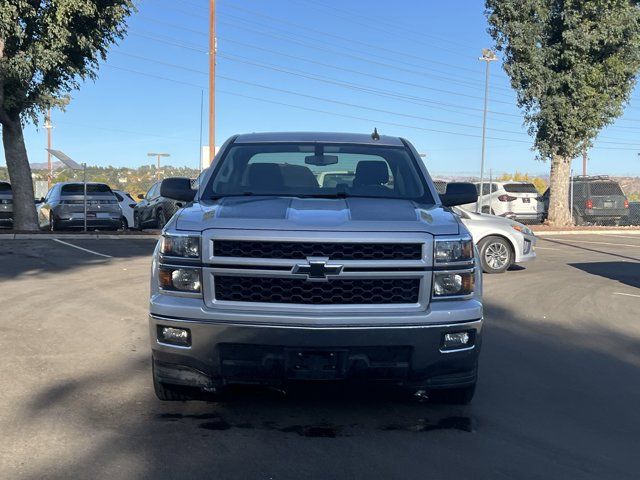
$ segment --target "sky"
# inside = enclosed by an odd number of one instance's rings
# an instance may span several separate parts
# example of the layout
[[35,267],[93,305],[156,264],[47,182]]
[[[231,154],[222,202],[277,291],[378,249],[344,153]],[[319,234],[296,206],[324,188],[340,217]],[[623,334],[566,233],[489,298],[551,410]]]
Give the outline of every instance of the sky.
[[[478,60],[483,48],[492,47],[481,0],[416,1],[346,0],[217,0],[216,144],[234,134],[242,132],[303,130],[371,132],[375,126],[380,133],[405,137],[424,155],[431,174],[478,174],[480,166],[485,63]],[[105,166],[137,167],[152,163],[147,152],[169,152],[168,164],[198,167],[201,136],[201,101],[204,97],[202,140],[207,145],[208,0],[139,0],[137,13],[128,20],[128,36],[111,49],[95,80],[87,82],[76,92],[65,112],[53,111],[53,146],[79,162]],[[537,160],[500,60],[491,64],[486,169],[496,175],[518,171],[537,175],[548,173],[548,164]],[[589,173],[624,175],[640,175],[640,92],[636,89],[623,117],[601,134],[590,154]],[[29,125],[24,132],[31,163],[46,161],[46,130]],[[0,165],[5,161],[0,145]],[[578,159],[573,168],[582,169]]]

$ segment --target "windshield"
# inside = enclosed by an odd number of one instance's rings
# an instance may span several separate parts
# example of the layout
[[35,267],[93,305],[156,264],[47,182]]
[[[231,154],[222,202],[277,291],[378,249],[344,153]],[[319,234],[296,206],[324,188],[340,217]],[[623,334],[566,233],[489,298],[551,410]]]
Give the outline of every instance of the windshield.
[[229,196],[257,195],[311,197],[369,197],[411,199],[425,203],[435,203],[410,152],[404,148],[366,145],[300,144],[265,144],[233,145],[221,160],[201,197],[207,199]]
[[507,192],[512,193],[538,193],[537,189],[533,184],[529,183],[514,183],[512,184],[505,184],[503,189]]
[[[80,183],[71,184],[63,185],[61,191],[61,195],[82,195],[84,192],[84,184]],[[112,192],[109,186],[102,184],[87,184],[87,194],[111,194]]]
[[10,184],[9,183],[0,181],[0,192],[3,193],[8,193],[12,192],[12,189]]
[[590,185],[591,195],[597,196],[618,195],[624,195],[618,183],[612,182],[591,182]]

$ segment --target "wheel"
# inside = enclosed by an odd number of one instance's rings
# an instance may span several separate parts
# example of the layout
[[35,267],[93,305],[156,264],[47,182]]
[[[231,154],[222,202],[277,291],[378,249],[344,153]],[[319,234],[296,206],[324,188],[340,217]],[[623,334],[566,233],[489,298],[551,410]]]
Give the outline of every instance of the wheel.
[[121,228],[124,230],[128,230],[129,228],[128,222],[126,218],[126,217],[123,216],[121,219]]
[[163,210],[159,210],[157,213],[157,225],[158,229],[163,229],[167,222],[166,216]]
[[140,219],[139,213],[135,212],[134,215],[134,227],[132,227],[136,230],[142,230],[142,227]]
[[583,226],[585,223],[584,218],[576,211],[574,211],[573,219],[576,226]]
[[186,401],[191,400],[194,398],[184,391],[181,390],[179,386],[174,386],[160,382],[157,377],[155,373],[155,366],[152,364],[153,379],[154,391],[158,399],[164,401]]
[[53,213],[54,212],[50,212],[49,217],[49,228],[51,232],[55,231],[56,229],[55,219]]
[[512,248],[508,241],[503,238],[494,236],[490,236],[480,241],[479,245],[481,265],[485,273],[502,273],[510,267],[514,258]]
[[468,405],[472,400],[474,396],[476,387],[476,383],[465,387],[437,390],[432,390],[429,394],[429,399],[435,403],[439,403],[459,405]]

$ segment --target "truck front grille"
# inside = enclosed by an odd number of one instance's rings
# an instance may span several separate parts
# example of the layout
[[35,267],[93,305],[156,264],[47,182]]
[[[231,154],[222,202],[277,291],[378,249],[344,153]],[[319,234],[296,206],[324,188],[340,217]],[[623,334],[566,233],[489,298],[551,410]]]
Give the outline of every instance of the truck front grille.
[[301,242],[259,241],[214,240],[214,256],[222,257],[281,259],[290,259],[299,260],[311,257],[326,257],[333,260],[420,260],[422,256],[422,244],[418,243],[323,243]]
[[216,300],[243,302],[280,303],[295,304],[318,305],[391,304],[408,304],[419,303],[420,278],[401,279],[332,279],[326,282],[312,282],[301,279],[287,278],[247,277],[216,275],[214,279]]

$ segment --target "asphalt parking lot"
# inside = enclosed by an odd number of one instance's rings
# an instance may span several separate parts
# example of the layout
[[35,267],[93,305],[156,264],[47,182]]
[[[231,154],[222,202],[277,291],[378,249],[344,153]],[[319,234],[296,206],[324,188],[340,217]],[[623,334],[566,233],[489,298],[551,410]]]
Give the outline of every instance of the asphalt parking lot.
[[241,390],[222,402],[161,403],[154,397],[151,381],[146,313],[152,240],[0,240],[0,357],[3,361],[0,382],[0,478],[95,478],[338,479],[444,478],[637,479],[639,470],[640,386],[640,235],[570,235],[539,239],[537,260],[501,275],[485,276],[486,322],[478,392],[470,407],[435,405],[385,391],[302,389],[284,397],[268,391]]

